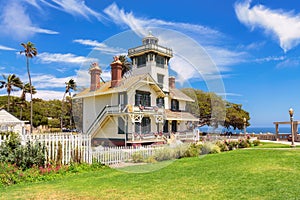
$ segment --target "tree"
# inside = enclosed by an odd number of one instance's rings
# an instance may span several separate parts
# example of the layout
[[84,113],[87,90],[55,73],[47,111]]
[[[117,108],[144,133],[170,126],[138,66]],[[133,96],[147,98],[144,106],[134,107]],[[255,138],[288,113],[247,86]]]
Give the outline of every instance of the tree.
[[18,88],[22,88],[23,83],[22,82],[19,77],[18,78],[15,74],[11,74],[6,77],[5,75],[2,75],[4,80],[2,81],[1,82],[0,88],[6,88],[8,95],[7,108],[9,113],[10,107],[10,95],[12,91],[16,91],[18,90],[13,88],[15,87]]
[[246,126],[249,126],[250,124],[249,122],[250,118],[249,113],[246,111],[242,109],[242,105],[241,104],[237,104],[231,103],[228,102],[226,106],[226,116],[225,120],[224,125],[227,129],[231,127],[235,130],[236,129],[242,130],[244,127],[244,117],[246,120]]
[[28,76],[30,89],[30,98],[31,96],[30,103],[30,133],[32,133],[33,119],[33,106],[32,95],[33,93],[31,85],[32,87],[32,85],[30,73],[29,63],[29,59],[34,57],[37,56],[38,53],[36,48],[34,44],[29,41],[25,44],[26,43],[21,43],[24,49],[23,51],[20,51],[20,54],[24,53],[26,57],[26,63]]
[[182,93],[183,92],[190,97],[196,101],[192,102],[187,102],[187,111],[199,118],[199,126],[209,125],[210,126],[217,127],[220,125],[222,125],[225,117],[225,103],[222,98],[211,92],[205,92],[191,88],[186,88],[182,89]]
[[199,125],[202,126],[206,125],[218,128],[219,125],[229,128],[231,127],[235,129],[242,129],[244,125],[244,118],[246,118],[246,126],[250,126],[249,121],[250,117],[248,112],[242,109],[242,105],[238,104],[231,103],[224,100],[219,96],[214,93],[210,92],[203,92],[203,91],[190,88],[185,88],[181,91],[196,101],[194,102],[187,102],[187,110],[194,115],[199,118]]
[[122,71],[121,76],[123,77],[126,73],[130,71],[132,67],[132,64],[125,55],[120,55],[119,58],[120,62],[121,60],[122,66]]
[[[59,122],[57,128],[60,128],[60,124],[61,112],[62,103],[61,100],[44,100],[36,98],[33,98],[34,109],[33,110],[33,123],[34,127],[36,126],[45,125],[49,125],[49,122],[48,118]],[[30,120],[30,109],[29,102],[26,101],[26,106],[23,107],[22,114],[22,120]],[[0,108],[6,107],[7,105],[7,95],[5,96],[0,96]],[[15,116],[19,118],[20,112],[20,106],[16,106],[14,110],[10,108],[10,113]],[[20,97],[16,97],[15,96],[14,101],[19,102],[21,101]],[[68,107],[70,106],[68,102],[67,103]]]
[[20,102],[19,104],[21,108],[20,109],[20,119],[22,119],[22,113],[24,105],[26,105],[26,94],[31,92],[32,91],[32,94],[36,94],[36,90],[34,86],[32,84],[31,88],[32,86],[32,90],[30,88],[30,84],[28,83],[24,84],[22,84],[22,92],[20,98]]
[[63,111],[64,101],[67,93],[69,93],[70,98],[71,96],[71,90],[77,91],[76,90],[77,86],[75,81],[72,79],[71,79],[67,82],[65,82],[66,87],[65,92],[63,96],[62,102],[62,106],[61,110],[62,108],[61,123],[61,130],[63,127],[63,114],[64,116],[63,112],[64,113]]

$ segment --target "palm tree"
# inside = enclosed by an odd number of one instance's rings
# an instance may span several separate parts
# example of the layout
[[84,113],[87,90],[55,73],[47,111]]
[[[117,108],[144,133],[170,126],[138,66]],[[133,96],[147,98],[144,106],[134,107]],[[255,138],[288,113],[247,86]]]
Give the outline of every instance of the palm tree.
[[61,111],[62,109],[61,120],[61,130],[63,127],[63,111],[64,101],[67,93],[69,93],[70,98],[71,96],[71,90],[72,90],[76,91],[77,87],[76,89],[77,85],[76,82],[72,79],[71,79],[67,82],[65,82],[66,86],[65,92],[63,96],[62,103],[62,107]]
[[30,98],[31,96],[30,103],[30,133],[32,133],[33,121],[33,105],[32,96],[33,92],[32,90],[33,88],[31,87],[32,85],[30,73],[29,64],[29,58],[33,58],[33,57],[37,56],[38,53],[36,48],[34,44],[29,41],[25,44],[26,43],[21,43],[24,49],[23,51],[20,51],[20,54],[24,53],[26,57],[26,63],[28,76],[30,89]]
[[128,58],[124,55],[120,55],[119,58],[120,62],[121,60],[122,66],[122,72],[121,76],[123,77],[126,73],[130,71],[132,67],[132,64],[129,60],[128,62]]
[[24,84],[23,83],[21,90],[22,88],[22,92],[20,98],[20,103],[19,103],[21,108],[20,109],[20,119],[22,119],[22,108],[24,107],[26,100],[26,93],[30,93],[32,91],[32,94],[36,94],[36,90],[34,86],[32,84],[31,88],[32,86],[32,90],[31,91],[30,88],[30,84],[28,83]]
[[8,97],[8,105],[7,107],[9,113],[10,107],[10,95],[12,91],[16,91],[18,90],[13,88],[15,87],[18,88],[22,88],[22,84],[23,84],[19,77],[18,78],[15,74],[11,74],[6,77],[5,75],[2,75],[4,80],[2,81],[1,82],[0,88],[5,88],[7,89]]

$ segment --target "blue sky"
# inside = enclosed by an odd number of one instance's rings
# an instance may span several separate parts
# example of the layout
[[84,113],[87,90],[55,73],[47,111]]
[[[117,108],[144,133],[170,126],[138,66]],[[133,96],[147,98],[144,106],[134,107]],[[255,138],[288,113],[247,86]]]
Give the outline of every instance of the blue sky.
[[[187,83],[193,87],[207,91],[214,91],[211,87],[217,82],[223,88],[215,90],[229,101],[242,104],[244,109],[250,112],[252,126],[272,126],[273,121],[284,121],[289,119],[288,110],[292,106],[295,111],[295,119],[300,119],[300,93],[299,89],[300,81],[300,5],[291,0],[282,1],[278,0],[270,1],[222,0],[180,1],[139,1],[129,0],[125,1],[91,0],[0,0],[0,74],[16,73],[23,81],[27,81],[25,58],[18,53],[22,48],[19,43],[30,41],[36,45],[39,55],[31,61],[31,70],[33,82],[38,91],[35,97],[47,99],[57,98],[61,99],[64,91],[64,83],[72,77],[80,84],[84,85],[88,81],[82,77],[89,77],[86,71],[89,64],[94,61],[98,61],[103,69],[109,64],[107,57],[112,58],[114,54],[126,53],[126,48],[139,45],[140,40],[130,34],[141,37],[150,31],[154,32],[161,42],[177,52],[170,65],[179,81],[178,87],[183,86]],[[189,46],[178,42],[177,34],[182,34],[184,41],[203,50],[201,56],[211,57],[210,64],[194,56],[196,51],[189,52]],[[197,66],[194,70],[181,58],[186,58]],[[175,31],[174,38],[162,33],[165,30]],[[103,76],[108,79],[110,73],[106,71]],[[101,53],[100,58],[95,55]],[[198,73],[198,78],[194,75]],[[18,91],[13,94],[18,95]]]

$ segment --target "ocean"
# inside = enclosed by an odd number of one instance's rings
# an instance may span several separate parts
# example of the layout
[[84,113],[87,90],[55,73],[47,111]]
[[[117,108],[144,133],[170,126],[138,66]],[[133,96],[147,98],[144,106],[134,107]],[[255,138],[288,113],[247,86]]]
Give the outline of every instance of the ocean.
[[[275,134],[275,126],[273,127],[247,127],[246,130],[247,133],[253,133],[257,134],[262,133],[271,133]],[[210,127],[202,127],[198,129],[203,132],[218,132],[222,133],[227,132],[237,133],[243,133],[244,131],[245,130],[241,130],[235,129],[237,130],[229,129],[230,130],[223,128],[214,129]],[[285,126],[281,127],[279,125],[279,133],[291,133],[291,129],[289,126]],[[299,131],[299,128],[298,129]]]
[[[274,133],[275,135],[275,127],[250,127],[245,130],[249,133]],[[279,133],[291,133],[291,127],[280,127],[279,125]]]

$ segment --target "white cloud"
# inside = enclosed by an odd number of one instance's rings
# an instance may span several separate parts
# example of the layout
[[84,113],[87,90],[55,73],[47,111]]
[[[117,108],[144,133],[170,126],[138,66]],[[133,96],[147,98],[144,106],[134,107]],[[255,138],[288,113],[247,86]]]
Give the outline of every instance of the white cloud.
[[[40,74],[32,73],[31,75],[32,83],[36,89],[37,93],[33,95],[33,98],[39,98],[47,100],[52,99],[61,99],[65,90],[65,82],[67,82],[71,79],[74,79],[77,84],[77,77],[73,76],[63,77],[56,77],[55,75],[47,74]],[[24,75],[17,75],[22,81],[23,79],[25,83],[28,82],[28,78],[27,74],[22,74]],[[20,95],[20,91],[16,91],[12,94],[19,97]],[[27,100],[31,97],[27,95]],[[72,93],[76,93],[73,90]]]
[[6,50],[11,51],[15,51],[16,49],[9,47],[1,45],[0,46],[0,50]]
[[[174,22],[170,22],[158,19],[136,18],[132,12],[125,12],[124,9],[120,9],[114,2],[103,11],[105,12],[112,21],[118,25],[125,27],[128,27],[141,37],[148,35],[148,32],[161,27],[161,30],[154,35],[160,39],[160,44],[171,48],[178,54],[183,55],[188,60],[193,59],[193,65],[199,66],[202,74],[206,74],[219,73],[219,70],[228,70],[225,66],[233,65],[243,61],[246,54],[245,52],[234,52],[221,46],[225,37],[221,32],[204,26],[186,23]],[[193,44],[187,45],[185,39],[182,43],[179,39],[181,33],[187,33],[193,37],[191,38],[198,39]],[[198,52],[202,50],[201,55],[187,55],[187,52],[190,52],[190,47],[196,47]],[[208,63],[199,57],[209,57],[202,52],[206,51],[210,56]],[[171,36],[169,35],[170,29],[178,33]],[[175,65],[174,59],[172,57],[171,62]],[[187,37],[187,35],[182,35],[181,39]],[[216,65],[212,64],[211,61],[212,59]],[[215,69],[217,65],[220,69]],[[187,71],[183,73],[187,76]],[[208,67],[213,65],[214,67],[210,68]],[[178,66],[176,69],[180,69]]]
[[299,59],[287,59],[277,64],[276,67],[278,69],[289,68],[294,67],[298,67],[300,64]]
[[232,96],[241,97],[242,95],[241,94],[233,93],[217,93],[217,95],[222,96],[226,96],[224,97],[228,96]]
[[110,47],[103,43],[101,43],[95,40],[81,39],[77,39],[72,41],[83,45],[90,46],[95,50],[101,51],[101,53],[112,55],[126,54],[127,50],[122,48],[112,47]]
[[239,49],[248,50],[258,50],[262,48],[265,44],[267,42],[254,42],[252,43],[251,43],[247,45],[239,45],[238,47]]
[[[77,85],[79,89],[88,88],[89,88],[90,84],[90,75],[88,69],[78,69],[80,70],[76,70],[76,77]],[[104,69],[102,72],[101,76],[105,82],[111,80],[111,73],[110,69]]]
[[41,0],[44,4],[51,7],[62,11],[70,14],[74,16],[82,16],[87,19],[90,19],[90,16],[94,17],[100,21],[104,20],[105,18],[103,15],[98,12],[95,11],[89,7],[85,4],[85,1],[81,0]]
[[1,12],[1,17],[0,15],[1,22],[0,24],[1,32],[15,38],[15,39],[22,40],[27,39],[27,38],[32,36],[37,33],[52,34],[58,34],[58,32],[46,29],[44,29],[34,25],[31,20],[29,16],[26,12],[25,7],[23,6],[18,2],[14,0],[12,0],[4,6]]
[[268,57],[256,59],[255,61],[258,62],[262,62],[277,61],[281,61],[287,58],[285,57],[287,56],[268,56]]
[[65,54],[57,53],[52,53],[45,52],[38,54],[38,60],[42,63],[60,63],[75,64],[79,64],[88,63],[97,62],[97,59],[95,58],[90,58],[82,56],[77,56],[73,54],[69,53]]
[[[181,85],[185,84],[183,83],[185,82],[189,80],[189,79],[198,78],[202,80],[201,73],[196,70],[195,66],[194,66],[183,58],[179,57],[175,57],[170,60],[170,69],[174,70],[177,74],[177,77],[176,82],[177,82]],[[181,67],[184,66],[186,67]]]
[[245,52],[238,52],[227,50],[229,49],[222,48],[215,46],[205,46],[205,49],[210,56],[217,65],[219,67],[220,71],[225,71],[229,70],[224,66],[227,66],[234,65],[240,63],[245,62],[245,58],[247,55],[247,53]]
[[[64,91],[60,91],[46,90],[37,90],[37,93],[33,95],[33,98],[39,98],[45,100],[52,100],[56,99],[61,100],[64,94]],[[28,95],[27,99],[31,98]]]
[[[54,76],[55,75],[47,74],[32,74],[32,82],[34,86],[38,89],[51,88],[64,88],[65,86],[65,82],[66,82],[72,78],[75,79],[72,77],[63,77],[59,78]],[[76,82],[76,79],[75,80]]]
[[292,12],[288,12],[281,10],[273,10],[266,7],[262,5],[256,5],[252,7],[250,6],[251,0],[245,0],[247,1],[236,3],[235,6],[235,11],[238,18],[240,22],[251,28],[252,30],[257,27],[261,28],[265,31],[267,35],[275,36],[278,41],[280,46],[285,52],[291,49],[296,46],[300,43],[300,14],[295,14]]
[[22,0],[25,2],[31,5],[40,10],[41,10],[41,8],[37,1],[40,1],[38,0]]
[[218,31],[205,26],[198,25],[186,23],[172,22],[170,22],[158,19],[147,19],[139,18],[135,17],[133,13],[131,12],[126,13],[123,9],[119,9],[115,2],[113,3],[104,10],[104,13],[106,13],[114,23],[121,26],[128,27],[132,30],[133,30],[140,36],[144,36],[148,34],[148,33],[151,29],[151,27],[161,27],[170,28],[178,30],[182,30],[184,32],[191,31],[196,33],[202,37],[204,42],[205,41],[211,41],[206,39],[208,38],[212,38],[216,39],[216,37],[222,37],[223,35],[222,33]]
[[[64,94],[64,91],[60,91],[46,90],[41,90],[37,89],[37,93],[35,94],[33,94],[33,98],[39,98],[45,100],[52,100],[56,99],[61,100]],[[10,94],[13,96],[17,96],[19,97],[21,96],[21,92],[19,89],[18,91],[14,91]],[[0,96],[6,96],[7,94],[2,91],[0,94]],[[26,99],[29,100],[30,98],[30,94],[27,93],[26,95]]]

